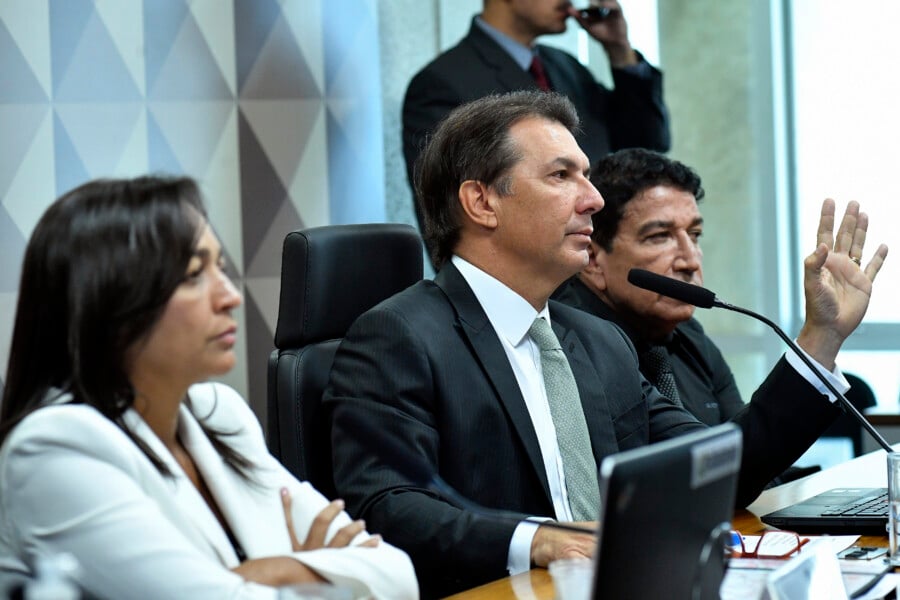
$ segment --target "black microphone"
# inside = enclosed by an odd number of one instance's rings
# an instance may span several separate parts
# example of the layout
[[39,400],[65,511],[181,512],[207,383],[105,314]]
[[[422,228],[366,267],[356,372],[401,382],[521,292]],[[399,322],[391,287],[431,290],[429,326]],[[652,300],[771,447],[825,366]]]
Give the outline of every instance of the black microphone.
[[845,396],[836,390],[807,356],[778,325],[766,317],[748,309],[730,304],[719,299],[711,290],[641,269],[630,269],[627,280],[635,286],[702,308],[718,307],[750,316],[764,323],[774,330],[791,349],[811,370],[823,384],[842,404],[845,410],[849,412],[881,447],[890,453],[894,451],[892,447]]
[[646,270],[633,268],[628,272],[628,281],[635,286],[667,296],[698,307],[707,309],[715,306],[716,297],[713,292],[705,288],[660,275]]
[[547,521],[536,517],[524,517],[500,510],[484,507],[470,500],[458,492],[444,480],[424,461],[405,449],[392,437],[363,418],[357,411],[345,410],[335,415],[335,425],[342,428],[356,438],[371,440],[371,446],[389,466],[407,478],[413,483],[437,494],[458,508],[484,517],[518,523],[524,521],[551,528],[580,533],[597,534],[597,529],[551,520]]

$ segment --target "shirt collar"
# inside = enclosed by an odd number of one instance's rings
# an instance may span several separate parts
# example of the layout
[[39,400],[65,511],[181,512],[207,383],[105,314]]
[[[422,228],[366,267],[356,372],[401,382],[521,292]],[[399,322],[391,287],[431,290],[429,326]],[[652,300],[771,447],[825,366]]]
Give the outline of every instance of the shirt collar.
[[474,20],[477,26],[511,56],[511,57],[525,72],[529,69],[536,49],[521,44],[484,21],[480,16],[476,16]]
[[517,346],[523,341],[535,319],[541,317],[551,322],[547,305],[537,312],[525,299],[494,277],[455,254],[451,260],[472,290],[496,332],[513,346]]

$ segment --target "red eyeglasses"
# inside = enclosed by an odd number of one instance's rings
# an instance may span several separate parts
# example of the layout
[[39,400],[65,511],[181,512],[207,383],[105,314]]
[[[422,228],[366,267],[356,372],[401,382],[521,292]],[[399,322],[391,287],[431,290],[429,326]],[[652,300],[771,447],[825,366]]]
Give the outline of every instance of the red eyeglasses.
[[799,552],[802,546],[808,542],[809,538],[802,538],[795,532],[775,530],[769,530],[761,534],[755,545],[748,548],[747,544],[752,542],[736,532],[732,532],[732,539],[727,549],[730,557],[735,558],[763,558],[778,559],[787,558]]

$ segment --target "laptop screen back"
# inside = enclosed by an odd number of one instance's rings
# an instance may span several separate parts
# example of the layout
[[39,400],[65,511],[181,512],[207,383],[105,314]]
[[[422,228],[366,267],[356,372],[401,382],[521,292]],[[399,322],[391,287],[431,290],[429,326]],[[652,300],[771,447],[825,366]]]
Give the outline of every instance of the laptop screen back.
[[724,424],[706,430],[610,456],[604,459],[600,466],[601,508],[601,524],[597,550],[593,598],[719,598],[719,589],[724,572],[723,547],[731,523],[741,454],[742,434],[734,424]]

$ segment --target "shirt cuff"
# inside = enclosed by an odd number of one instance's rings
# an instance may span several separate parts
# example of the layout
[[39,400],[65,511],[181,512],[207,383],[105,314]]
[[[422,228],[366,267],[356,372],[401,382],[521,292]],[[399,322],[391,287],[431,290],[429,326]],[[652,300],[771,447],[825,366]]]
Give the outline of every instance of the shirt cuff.
[[[830,402],[834,403],[837,399],[817,377],[813,371],[792,351],[788,351],[785,355],[786,360],[795,370],[802,377],[820,393],[827,396]],[[834,371],[830,372],[807,353],[803,349],[798,346],[798,351],[803,353],[816,367],[821,374],[827,379],[832,386],[842,394],[845,394],[850,389],[850,385],[837,365],[835,365]]]
[[618,70],[635,76],[644,79],[648,79],[652,77],[654,71],[653,66],[648,63],[644,57],[639,51],[635,50],[638,60],[636,64],[619,67],[614,68]]
[[531,569],[531,547],[534,536],[540,523],[532,521],[521,521],[517,526],[511,538],[508,556],[508,563],[507,567],[510,575],[525,572]]
[[643,79],[649,79],[653,73],[651,65],[645,61],[642,61],[635,64],[618,67],[618,70],[628,73]]

